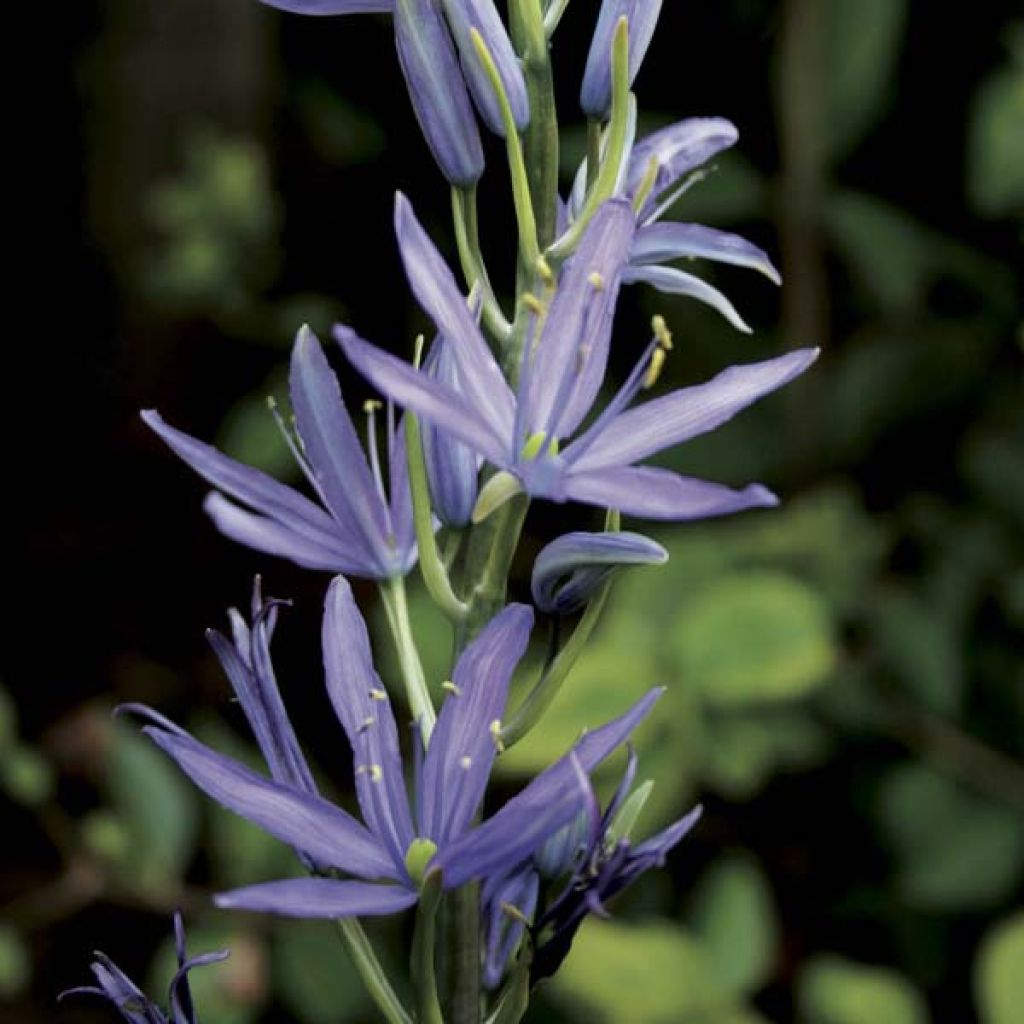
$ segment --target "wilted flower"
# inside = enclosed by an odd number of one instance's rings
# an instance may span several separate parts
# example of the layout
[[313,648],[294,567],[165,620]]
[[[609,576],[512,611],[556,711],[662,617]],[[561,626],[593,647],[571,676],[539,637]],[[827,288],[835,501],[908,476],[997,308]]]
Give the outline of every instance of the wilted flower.
[[662,0],[602,0],[601,8],[588,56],[581,92],[581,108],[590,118],[601,119],[607,117],[611,105],[612,87],[611,61],[612,41],[616,26],[621,18],[627,18],[629,33],[629,83],[633,82],[641,66],[653,36],[662,5]]
[[61,993],[60,999],[70,995],[86,994],[98,996],[107,1000],[115,1006],[123,1018],[131,1024],[198,1024],[187,977],[190,970],[196,967],[222,961],[229,956],[227,949],[187,958],[184,929],[180,913],[175,913],[174,924],[178,968],[169,986],[167,1015],[154,1003],[105,955],[98,952],[94,953],[96,960],[91,966],[98,985],[76,987]]
[[594,533],[578,531],[563,535],[545,546],[536,558],[532,572],[531,591],[535,603],[542,611],[568,615],[584,606],[618,569],[630,565],[655,565],[667,562],[668,554],[660,544],[642,535],[628,532],[606,532]]
[[[317,505],[293,489],[166,424],[155,410],[144,411],[141,418],[188,464],[217,489],[206,498],[205,509],[223,534],[256,550],[284,557],[302,566],[381,580],[407,573],[416,562],[416,550],[403,433],[387,423],[390,482],[390,501],[384,487],[376,444],[375,403],[368,403],[369,463],[342,399],[338,382],[315,335],[305,326],[298,332],[291,357],[290,390],[299,444],[284,430],[295,458],[323,505]],[[251,512],[228,500],[225,494],[249,507]]]
[[492,494],[513,494],[512,487],[557,502],[573,500],[652,519],[683,520],[726,514],[753,507],[775,505],[778,499],[759,484],[739,490],[682,476],[666,469],[633,465],[638,460],[716,428],[751,403],[796,377],[816,358],[817,350],[803,349],[768,361],[729,368],[704,385],[680,389],[632,409],[627,408],[643,387],[653,385],[672,340],[660,319],[656,320],[655,336],[619,393],[582,434],[563,448],[590,410],[604,379],[616,295],[636,227],[631,204],[621,199],[606,202],[592,218],[548,305],[541,310],[533,337],[527,339],[517,392],[510,390],[450,271],[400,194],[395,208],[399,246],[414,293],[451,346],[460,374],[461,394],[361,339],[348,327],[337,327],[334,334],[354,365],[383,393],[466,444],[508,475],[488,482]]
[[[528,856],[541,840],[573,817],[578,803],[574,766],[567,756],[539,776],[482,825],[473,826],[500,742],[500,721],[511,675],[527,644],[533,619],[529,607],[512,604],[496,616],[463,653],[455,668],[446,699],[416,777],[415,822],[406,791],[395,720],[386,692],[373,666],[367,632],[346,579],[337,576],[328,591],[323,626],[323,646],[328,695],[353,749],[357,795],[365,825],[298,782],[282,777],[270,780],[205,746],[161,716],[138,708],[151,720],[144,730],[208,796],[297,849],[321,874],[339,872],[352,878],[318,877],[289,879],[251,886],[218,896],[218,905],[308,918],[390,914],[415,904],[426,871],[440,870],[445,888],[453,888],[475,878],[504,873]],[[622,717],[585,735],[573,749],[579,765],[589,772],[625,740],[661,693],[653,690]]]

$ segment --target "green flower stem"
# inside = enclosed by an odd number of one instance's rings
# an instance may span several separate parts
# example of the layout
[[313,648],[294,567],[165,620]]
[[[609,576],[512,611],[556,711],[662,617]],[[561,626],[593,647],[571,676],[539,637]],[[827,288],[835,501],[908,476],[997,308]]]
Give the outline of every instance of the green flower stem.
[[404,418],[408,468],[420,570],[428,591],[435,602],[452,622],[460,622],[465,619],[469,608],[454,593],[446,570],[438,551],[432,520],[431,503],[420,429],[417,417],[411,412],[407,411]]
[[532,960],[531,943],[528,934],[519,954],[519,957],[491,1015],[486,1019],[486,1024],[518,1024],[525,1015],[529,1005],[530,991],[530,968]]
[[480,33],[474,27],[471,31],[472,40],[499,102],[505,134],[513,197],[519,232],[519,248],[521,264],[527,268],[534,268],[540,256],[537,226],[522,146],[509,101],[493,58]]
[[514,42],[522,58],[524,75],[530,104],[530,120],[524,139],[526,165],[536,221],[539,246],[542,250],[554,241],[556,229],[560,139],[559,135],[552,68],[545,19],[540,0],[516,0],[511,6],[511,25]]
[[417,1009],[416,1024],[445,1024],[438,995],[435,966],[436,917],[441,895],[441,874],[435,871],[427,875],[420,893],[412,944],[411,973],[416,996]]
[[[558,694],[569,673],[585,647],[604,608],[613,580],[609,579],[588,604],[569,639],[554,658],[545,666],[537,682],[502,729],[500,738],[507,749],[521,740],[536,726]],[[609,532],[619,532],[621,517],[616,510],[608,510],[605,529]]]
[[380,583],[380,591],[397,652],[411,714],[419,726],[425,747],[429,741],[436,719],[436,715],[429,692],[412,631],[404,581],[403,577],[395,577]]
[[593,185],[590,189],[580,215],[563,236],[547,249],[545,255],[551,263],[558,265],[571,255],[591,218],[602,203],[613,196],[620,166],[625,155],[632,98],[629,85],[628,48],[629,31],[627,18],[622,17],[617,24],[612,43],[612,104],[605,155]]
[[475,185],[467,188],[452,187],[452,204],[453,220],[460,262],[467,285],[471,290],[478,286],[481,291],[482,307],[481,312],[485,327],[495,340],[502,344],[507,340],[512,328],[495,296],[480,247],[477,210],[477,190]]
[[557,28],[568,6],[569,0],[551,0],[544,15],[544,28],[546,36],[550,40]]
[[335,921],[342,939],[355,967],[382,1016],[390,1024],[412,1024],[412,1019],[403,1007],[384,971],[359,921],[355,918],[342,918]]
[[454,892],[454,949],[453,953],[454,987],[452,995],[451,1016],[452,1024],[480,1024],[482,1013],[480,887],[478,882],[470,882]]

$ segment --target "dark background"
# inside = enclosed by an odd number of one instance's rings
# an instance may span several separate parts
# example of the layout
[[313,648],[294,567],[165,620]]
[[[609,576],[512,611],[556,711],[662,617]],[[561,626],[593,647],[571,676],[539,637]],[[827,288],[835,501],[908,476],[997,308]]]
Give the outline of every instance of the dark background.
[[[941,1022],[1010,1021],[994,1009],[1007,978],[984,959],[985,941],[1024,895],[1024,673],[1022,669],[1024,462],[1021,415],[1022,20],[1013,0],[958,5],[894,0],[741,0],[705,5],[669,2],[636,90],[647,127],[688,115],[723,114],[740,126],[741,144],[678,208],[678,216],[741,231],[778,258],[785,288],[733,271],[715,277],[758,331],[745,339],[695,305],[632,292],[623,300],[615,372],[628,370],[652,311],[666,312],[679,340],[668,380],[698,381],[728,364],[811,343],[825,350],[811,377],[717,437],[679,454],[673,465],[734,483],[761,478],[786,499],[773,535],[767,518],[669,532],[674,559],[657,584],[662,611],[692,593],[695,579],[772,572],[797,584],[826,620],[828,650],[815,671],[779,669],[792,695],[701,711],[692,721],[726,732],[694,741],[684,767],[657,762],[673,778],[660,813],[679,812],[698,795],[709,809],[700,831],[670,863],[671,884],[654,882],[620,905],[619,921],[665,918],[730,974],[729,1000],[692,1011],[696,1022],[793,1019],[836,1024],[925,1018],[872,1009],[876,983],[905,1010]],[[435,238],[450,253],[447,190],[417,134],[385,18],[307,19],[279,15],[250,0],[81,0],[54,14],[22,87],[34,96],[17,164],[30,178],[10,200],[32,223],[13,302],[32,322],[12,339],[8,443],[19,454],[6,505],[25,526],[12,539],[4,664],[0,998],[5,1022],[109,1019],[94,1005],[54,1007],[55,992],[85,979],[90,949],[101,948],[141,979],[178,903],[200,917],[198,947],[229,934],[236,956],[212,988],[206,1021],[370,1019],[355,990],[340,1008],[315,984],[343,955],[314,931],[284,950],[278,929],[203,913],[205,889],[235,879],[232,850],[256,841],[200,816],[200,804],[107,717],[114,702],[145,699],[180,720],[213,729],[239,725],[202,636],[264,571],[270,591],[297,600],[275,649],[299,731],[330,778],[344,787],[348,760],[319,691],[317,610],[326,580],[238,549],[215,535],[199,508],[203,488],[141,427],[136,410],[155,405],[172,422],[282,473],[290,472],[261,410],[263,394],[279,391],[292,332],[305,319],[322,333],[339,317],[400,352],[423,323],[405,289],[390,228],[393,189],[406,191]],[[588,41],[589,3],[576,0],[555,38],[563,125],[577,125],[576,92]],[[512,231],[501,150],[490,139],[482,206],[486,248],[501,276]],[[587,519],[577,508],[532,513],[517,594],[539,541]],[[537,1019],[571,1019],[585,1004],[585,964],[534,1011]],[[606,643],[629,645],[635,589],[610,613]],[[781,589],[769,590],[766,627],[803,622]],[[765,746],[781,711],[799,739]],[[336,362],[356,406],[367,392]],[[277,862],[261,847],[242,874]],[[588,709],[582,674],[571,699]],[[866,977],[857,963],[894,972]]]

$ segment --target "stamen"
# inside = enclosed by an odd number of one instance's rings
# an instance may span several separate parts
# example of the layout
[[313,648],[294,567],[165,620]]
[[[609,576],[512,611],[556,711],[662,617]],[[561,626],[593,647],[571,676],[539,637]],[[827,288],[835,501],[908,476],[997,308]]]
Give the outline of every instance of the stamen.
[[605,282],[603,277],[598,271],[594,271],[588,276],[587,280],[596,291],[603,291],[605,286]]
[[499,754],[505,751],[505,745],[501,737],[502,725],[500,719],[494,719],[489,727],[489,733]]
[[387,508],[388,502],[382,476],[377,443],[376,416],[377,410],[383,407],[382,403],[376,400],[368,400],[363,404],[363,409],[367,417],[367,439],[370,465],[380,499],[383,505]]
[[521,301],[524,307],[539,317],[545,315],[547,311],[545,304],[536,296],[530,292],[525,292],[521,297]]
[[538,275],[546,286],[553,287],[555,282],[554,274],[550,265],[543,256],[539,256],[536,263],[536,268]]
[[639,212],[653,191],[661,165],[656,155],[652,155],[646,167],[644,176],[638,188],[633,201],[634,212]]
[[441,683],[441,689],[457,697],[461,695],[461,690],[454,682],[447,680]]
[[528,927],[532,927],[532,920],[525,915],[519,908],[512,904],[503,901],[500,905],[502,912],[511,918],[523,924]]
[[652,355],[650,365],[644,379],[644,388],[649,389],[655,385],[659,377],[666,359],[666,350],[659,346],[655,350]]
[[381,782],[383,778],[383,774],[381,766],[377,764],[370,764],[368,765],[359,765],[356,769],[356,775],[362,775],[369,774],[372,782],[377,783]]
[[[301,447],[301,438],[288,427],[281,415],[275,399],[271,396],[267,396],[267,405],[270,412],[280,433],[301,471],[321,500],[326,505],[325,499],[314,473]],[[294,426],[294,417],[292,419]]]
[[421,365],[423,352],[425,344],[425,337],[422,333],[416,336],[414,343],[414,348],[413,363],[414,369],[419,369]]
[[386,691],[378,688],[373,688],[369,690],[369,695],[372,700],[382,702],[387,701],[388,697]]
[[468,756],[464,756],[460,758],[460,765],[464,770],[468,770],[472,764],[472,758]]
[[360,724],[357,731],[361,735],[376,724],[376,719],[369,715],[368,717],[364,718]]
[[659,314],[652,317],[652,329],[659,345],[666,350],[671,351],[673,348],[673,339],[663,316]]

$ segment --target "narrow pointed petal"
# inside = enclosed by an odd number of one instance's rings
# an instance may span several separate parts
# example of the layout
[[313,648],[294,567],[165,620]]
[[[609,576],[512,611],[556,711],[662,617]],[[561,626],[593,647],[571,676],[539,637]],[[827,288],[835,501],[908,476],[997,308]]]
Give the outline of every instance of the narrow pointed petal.
[[471,186],[483,175],[484,159],[477,123],[452,41],[435,0],[395,0],[394,13],[396,48],[414,111],[428,146],[443,174],[452,185]]
[[357,795],[367,824],[388,850],[397,868],[401,871],[407,849],[414,836],[399,747],[395,719],[386,690],[374,668],[367,629],[355,603],[350,586],[343,576],[338,576],[331,583],[325,603],[322,631],[322,644],[328,695],[353,749]]
[[639,844],[633,850],[633,857],[645,857],[653,855],[658,857],[658,863],[662,862],[664,858],[697,824],[703,812],[703,808],[699,805],[684,816],[660,832]]
[[748,334],[753,333],[751,328],[742,318],[733,305],[723,293],[698,277],[672,267],[642,265],[629,267],[623,275],[624,283],[646,283],[665,293],[692,297],[717,310],[738,330]]
[[450,345],[460,373],[460,388],[479,415],[490,423],[492,433],[502,437],[510,437],[514,418],[515,399],[477,323],[448,266],[416,218],[408,199],[397,192],[395,204],[395,229],[401,256],[409,282],[418,302]]
[[314,16],[326,16],[365,13],[392,12],[395,0],[261,0],[265,5],[288,12]]
[[564,535],[547,545],[539,554],[534,564],[531,586],[534,602],[543,611],[566,616],[583,607],[618,569],[630,565],[653,565],[667,562],[668,554],[660,544],[640,534],[625,532],[606,532],[594,533],[581,531]]
[[604,378],[616,301],[636,223],[630,204],[618,199],[605,203],[593,217],[560,280],[528,371],[524,371],[524,408],[520,417],[529,435],[543,431],[550,439],[570,436],[589,410]]
[[635,236],[630,261],[636,264],[657,264],[683,258],[701,258],[755,270],[761,273],[777,285],[781,284],[781,277],[766,253],[740,236],[698,224],[674,222],[659,222],[640,229]]
[[525,130],[531,116],[525,80],[520,62],[504,25],[492,0],[442,0],[445,13],[459,52],[467,83],[477,108],[489,129],[504,138],[505,133],[499,104],[486,71],[482,65],[471,37],[471,29],[477,29],[493,59],[509,101],[515,123],[520,131]]
[[503,438],[496,434],[491,424],[479,415],[476,407],[460,394],[407,363],[365,341],[348,328],[337,326],[333,333],[349,360],[376,389],[399,405],[418,414],[441,431],[457,438],[478,452],[499,467],[508,461],[508,449]]
[[818,356],[818,349],[800,349],[770,360],[727,368],[705,384],[680,389],[637,406],[619,415],[600,434],[578,460],[573,460],[572,446],[566,449],[565,457],[572,464],[574,473],[630,464],[662,450],[713,430],[762,397],[787,384],[806,370]]
[[344,811],[317,797],[299,792],[257,775],[237,762],[213,751],[189,737],[171,734],[152,726],[142,730],[174,760],[185,774],[211,798],[322,864],[328,865],[363,878],[396,878],[398,873],[386,851],[366,829]]
[[266,516],[295,530],[301,530],[312,541],[325,548],[333,547],[338,536],[348,539],[344,525],[335,523],[323,510],[292,488],[279,482],[261,471],[245,465],[224,455],[215,448],[168,425],[155,410],[145,410],[140,415],[143,420],[180,458],[209,483]]
[[698,168],[718,153],[734,145],[738,139],[738,132],[734,124],[723,118],[689,118],[671,125],[643,138],[633,148],[624,194],[632,200],[646,176],[652,159],[656,162],[657,170],[653,190],[639,211],[639,219],[645,223],[656,211],[663,196],[686,175]]
[[[580,802],[578,785],[571,761],[567,755],[538,776],[482,825],[438,853],[435,863],[442,870],[445,888],[456,887],[472,879],[510,870],[528,857],[549,837],[571,821],[578,814]],[[624,742],[648,713],[663,691],[659,689],[651,691],[621,717],[584,735],[573,749],[583,769],[590,772]]]
[[289,383],[298,432],[325,500],[336,518],[343,522],[349,519],[355,524],[366,550],[380,567],[381,575],[387,575],[393,567],[394,555],[388,540],[388,515],[354,426],[343,402],[337,378],[331,369],[318,339],[308,328],[304,327],[298,332],[292,353]]
[[662,5],[662,0],[603,0],[598,21],[587,60],[581,92],[581,108],[590,118],[607,118],[611,104],[611,50],[615,28],[621,17],[628,18],[629,36],[629,82],[633,83],[642,63],[653,36]]
[[626,466],[571,473],[565,488],[570,499],[604,508],[617,508],[624,514],[651,519],[683,521],[721,516],[757,507],[775,507],[778,503],[777,497],[761,485],[753,484],[739,491],[726,486],[682,476],[663,468]]
[[[475,450],[427,422],[422,429],[424,456],[433,508],[446,526],[461,527],[468,525],[477,499],[480,458]],[[458,392],[458,371],[451,348],[442,335],[438,334],[424,363],[424,370],[434,378]]]
[[388,459],[390,518],[399,560],[404,569],[411,569],[416,559],[416,543],[404,428],[400,418],[391,434]]
[[492,727],[502,719],[512,675],[528,644],[533,621],[533,611],[526,605],[512,604],[501,611],[468,646],[458,660],[452,678],[454,689],[445,699],[424,760],[420,795],[421,833],[440,847],[465,831],[479,808],[497,751]]
[[254,885],[218,894],[214,898],[215,904],[222,909],[245,910],[301,918],[336,918],[358,916],[382,916],[399,912],[415,904],[417,900],[416,892],[403,886],[317,878],[296,878]]
[[333,572],[344,572],[363,577],[375,577],[378,573],[376,563],[359,549],[337,543],[329,545],[313,540],[305,531],[300,533],[272,519],[247,511],[215,491],[209,493],[202,506],[220,533],[232,540],[254,550],[284,558],[304,568]]
[[208,966],[220,963],[229,958],[229,951],[225,949],[192,957],[182,963],[172,979],[169,988],[169,999],[171,1014],[171,1024],[197,1024],[188,978],[189,972],[197,967]]

